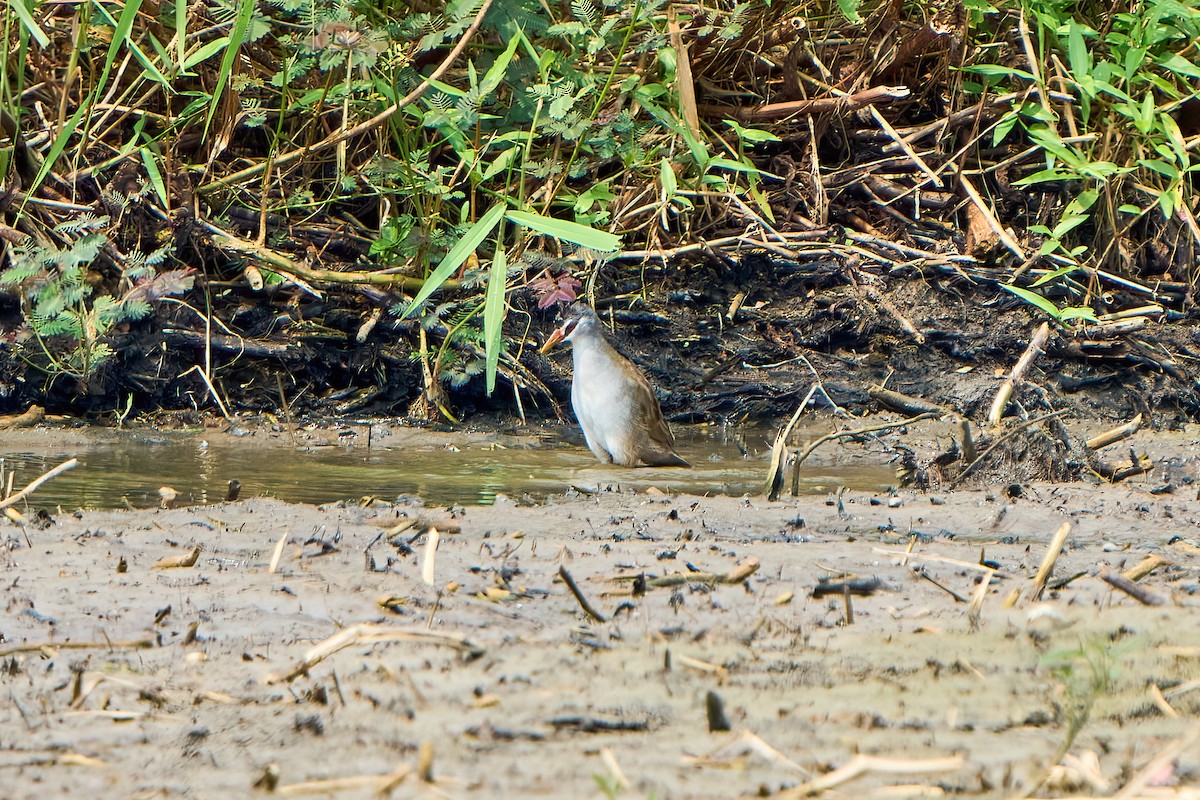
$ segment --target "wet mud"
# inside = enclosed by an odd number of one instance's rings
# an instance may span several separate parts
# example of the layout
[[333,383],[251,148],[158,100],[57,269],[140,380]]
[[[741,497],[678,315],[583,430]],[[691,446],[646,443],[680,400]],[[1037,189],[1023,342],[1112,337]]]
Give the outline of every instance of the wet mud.
[[[536,503],[499,494],[492,506],[443,506],[377,499],[312,506],[264,498],[168,509],[53,511],[40,527],[6,526],[0,560],[0,794],[6,797],[239,797],[261,791],[334,797],[795,797],[800,790],[854,792],[993,797],[1111,794],[1140,780],[1160,797],[1200,781],[1195,715],[1200,711],[1200,506],[1192,483],[1155,495],[1148,486],[1026,485],[1013,497],[1001,487],[943,494],[849,490],[785,500],[677,495],[627,482],[613,490],[557,492]],[[1034,578],[1055,533],[1070,525],[1041,600],[1034,598]],[[1142,601],[1103,579],[1144,564],[1154,568],[1134,581]],[[831,770],[858,763],[878,768],[843,784]],[[927,771],[899,773],[892,761],[862,762],[858,755],[898,760]],[[318,649],[330,637],[342,637],[342,649]]]

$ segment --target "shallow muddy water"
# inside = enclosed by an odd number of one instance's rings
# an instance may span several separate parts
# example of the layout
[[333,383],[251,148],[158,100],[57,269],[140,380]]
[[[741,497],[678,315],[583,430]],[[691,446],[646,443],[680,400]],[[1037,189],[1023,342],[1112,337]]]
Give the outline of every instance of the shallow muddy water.
[[[30,505],[46,508],[129,503],[149,509],[51,514],[44,528],[9,525],[0,538],[0,731],[20,731],[0,752],[0,797],[246,797],[277,780],[276,796],[520,798],[599,797],[597,781],[621,787],[620,798],[814,797],[835,783],[831,768],[859,777],[837,797],[1134,797],[1146,765],[1181,788],[1200,784],[1200,628],[1200,503],[1190,482],[1172,494],[1131,482],[1115,486],[1029,484],[1016,496],[990,488],[932,494],[904,489],[882,503],[876,490],[893,479],[882,441],[822,447],[803,482],[810,493],[850,486],[837,504],[820,495],[776,500],[649,493],[647,488],[734,493],[758,490],[772,433],[701,428],[676,431],[692,470],[627,470],[596,465],[570,428],[441,432],[367,423],[281,430],[268,425],[173,432],[60,427],[4,432],[0,451],[19,488],[73,455],[84,464],[41,485]],[[443,516],[396,497],[413,492],[430,504],[467,504],[437,538],[398,527]],[[852,772],[862,755],[924,769],[926,773]],[[248,498],[260,492],[315,502],[377,494],[377,501],[312,505]],[[831,593],[828,579],[871,578],[861,594]],[[242,502],[182,506],[221,499],[231,476],[243,482]],[[180,492],[175,508],[159,510],[156,489],[166,483]],[[1116,589],[1111,577],[1143,570],[1135,594]],[[1086,788],[1071,774],[1047,779],[1072,764],[1091,764]],[[499,494],[552,496],[543,506],[503,501]],[[937,437],[897,433],[909,447],[937,447]],[[1177,442],[1153,458],[1185,458],[1194,446]],[[566,495],[565,489],[616,485],[624,491]],[[1037,579],[1047,552],[1057,552],[1048,584]],[[829,430],[827,420],[798,435],[801,443]],[[1046,547],[1065,524],[1066,545]]]
[[[82,438],[23,438],[0,451],[7,471],[16,470],[16,488],[74,456],[82,465],[39,488],[32,504],[49,508],[105,508],[158,506],[160,487],[169,486],[178,492],[177,505],[224,501],[231,478],[241,482],[241,497],[272,496],[288,502],[319,503],[373,496],[387,499],[414,494],[430,505],[488,505],[499,495],[541,498],[574,488],[586,491],[626,485],[692,494],[740,496],[759,492],[765,475],[772,432],[764,430],[727,430],[700,427],[678,430],[679,450],[693,463],[693,468],[628,469],[598,464],[572,431],[557,429],[534,435],[444,434],[406,429],[362,426],[330,431],[304,431],[294,446],[286,433],[257,431],[209,432],[87,431]],[[816,464],[801,470],[801,492],[822,494],[840,487],[881,491],[895,480],[892,466],[867,457],[848,464]]]

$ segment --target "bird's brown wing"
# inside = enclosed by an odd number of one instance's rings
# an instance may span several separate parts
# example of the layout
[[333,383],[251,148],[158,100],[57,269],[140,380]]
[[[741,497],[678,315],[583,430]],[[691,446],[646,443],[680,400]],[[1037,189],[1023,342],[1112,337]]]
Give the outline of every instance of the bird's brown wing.
[[648,381],[630,361],[631,373],[636,376],[632,389],[636,414],[635,423],[643,435],[638,444],[638,458],[650,466],[680,466],[687,467],[691,465],[674,452],[674,438],[665,420],[659,403]]

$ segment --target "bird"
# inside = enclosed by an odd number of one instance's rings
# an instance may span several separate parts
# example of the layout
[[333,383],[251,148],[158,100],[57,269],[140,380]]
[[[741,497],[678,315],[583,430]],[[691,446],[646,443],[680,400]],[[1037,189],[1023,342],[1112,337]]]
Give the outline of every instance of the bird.
[[648,380],[635,365],[608,342],[596,313],[586,303],[576,302],[566,309],[561,326],[554,330],[540,350],[545,355],[562,341],[570,341],[573,351],[572,405],[589,448],[599,461],[635,468],[640,462],[650,466],[691,466],[675,450],[674,438],[665,420],[659,403]]

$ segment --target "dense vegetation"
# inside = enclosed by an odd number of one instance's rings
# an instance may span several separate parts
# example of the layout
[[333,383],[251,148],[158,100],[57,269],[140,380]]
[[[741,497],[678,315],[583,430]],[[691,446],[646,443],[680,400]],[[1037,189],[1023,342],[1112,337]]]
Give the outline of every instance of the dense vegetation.
[[[736,261],[749,251],[791,263],[830,262],[900,279],[942,276],[1005,290],[1068,332],[1099,323],[1123,325],[1120,335],[1191,316],[1198,226],[1192,176],[1200,131],[1199,9],[1170,0],[1121,5],[1057,2],[821,3],[576,0],[551,4],[530,0],[198,3],[7,0],[0,96],[2,214],[0,385],[9,404],[44,396],[97,408],[164,405],[270,406],[286,393],[273,374],[255,364],[283,365],[327,411],[410,402],[415,392],[388,389],[419,375],[418,413],[452,412],[446,389],[509,387],[540,392],[523,345],[537,309],[610,285],[613,274],[643,276],[648,262],[680,272],[697,260]],[[645,281],[614,300],[629,305],[649,291]],[[1158,361],[1183,370],[1174,352]],[[891,310],[902,330],[909,315]]]

